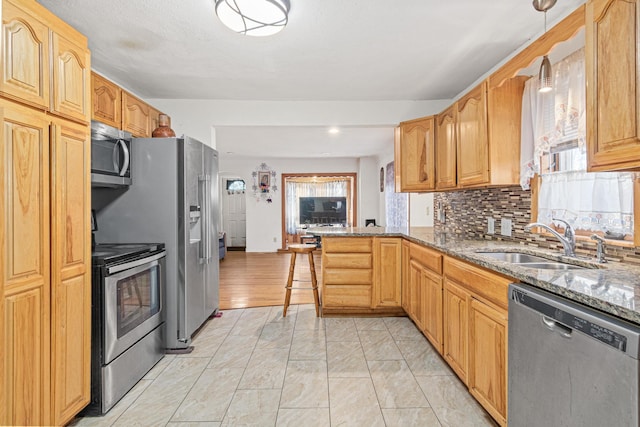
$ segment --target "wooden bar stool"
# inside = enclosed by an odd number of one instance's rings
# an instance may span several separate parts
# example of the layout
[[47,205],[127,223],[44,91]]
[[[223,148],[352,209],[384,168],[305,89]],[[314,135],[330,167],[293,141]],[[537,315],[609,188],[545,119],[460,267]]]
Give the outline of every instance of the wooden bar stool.
[[300,288],[296,287],[295,289],[313,289],[316,313],[316,317],[320,317],[320,313],[319,309],[320,305],[313,253],[316,248],[316,244],[289,244],[288,249],[291,253],[290,265],[288,278],[286,286],[286,293],[283,312],[283,317],[286,317],[286,313],[290,302],[294,273],[296,257],[297,254],[308,254],[309,265],[311,276],[311,280],[312,288]]

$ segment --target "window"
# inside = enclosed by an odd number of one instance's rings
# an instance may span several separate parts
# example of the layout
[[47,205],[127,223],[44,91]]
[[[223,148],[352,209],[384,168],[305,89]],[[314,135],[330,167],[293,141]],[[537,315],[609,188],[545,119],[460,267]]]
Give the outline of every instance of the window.
[[244,180],[238,179],[228,179],[226,182],[226,190],[229,191],[233,191],[244,192],[246,189],[246,184]]
[[553,91],[545,94],[537,91],[537,76],[526,82],[523,98],[522,131],[522,150],[523,158],[521,182],[524,189],[528,188],[529,178],[536,174],[540,174],[541,182],[538,200],[538,211],[534,213],[537,221],[552,225],[554,219],[564,219],[573,225],[576,230],[583,230],[589,233],[600,232],[609,236],[632,238],[634,228],[633,207],[633,186],[634,174],[609,172],[603,173],[586,173],[587,157],[585,142],[586,127],[585,72],[584,49],[580,49],[553,66]]

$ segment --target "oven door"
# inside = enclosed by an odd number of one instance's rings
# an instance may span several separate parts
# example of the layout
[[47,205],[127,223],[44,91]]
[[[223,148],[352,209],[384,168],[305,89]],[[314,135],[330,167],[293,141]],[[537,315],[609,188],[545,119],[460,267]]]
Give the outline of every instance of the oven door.
[[165,262],[166,252],[164,251],[147,258],[108,268],[104,283],[103,306],[104,323],[103,364],[108,364],[114,359],[159,325],[164,320],[163,309],[163,284],[165,272]]

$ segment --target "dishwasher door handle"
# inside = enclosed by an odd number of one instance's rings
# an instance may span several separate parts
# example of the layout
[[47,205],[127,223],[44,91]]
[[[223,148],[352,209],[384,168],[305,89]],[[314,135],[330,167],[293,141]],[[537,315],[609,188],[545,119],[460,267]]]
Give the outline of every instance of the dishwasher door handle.
[[562,336],[569,339],[572,337],[572,329],[571,329],[544,315],[541,315],[542,322],[546,328],[554,332],[556,332]]

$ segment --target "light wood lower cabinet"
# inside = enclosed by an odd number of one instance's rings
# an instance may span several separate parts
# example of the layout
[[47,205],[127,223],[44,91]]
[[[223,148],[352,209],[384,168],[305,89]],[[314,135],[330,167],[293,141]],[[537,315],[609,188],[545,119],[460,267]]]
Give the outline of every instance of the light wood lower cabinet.
[[409,303],[410,299],[409,294],[410,270],[410,244],[408,240],[402,239],[402,264],[401,268],[402,280],[402,299],[401,303],[402,307],[407,314],[409,313]]
[[323,250],[322,255],[322,314],[371,314],[394,315],[402,314],[402,239],[391,237],[326,237],[322,239]]
[[393,237],[373,237],[373,258],[374,262],[373,295],[372,308],[383,307],[401,307],[401,301],[402,295],[401,291],[402,269],[402,239]]
[[0,100],[1,119],[3,128],[0,158],[4,172],[0,178],[1,197],[0,214],[0,272],[0,314],[2,318],[0,360],[0,425],[64,425],[90,401],[90,293],[91,289],[90,276],[90,144],[88,127],[59,119],[12,102]]
[[410,245],[409,282],[409,314],[418,327],[441,355],[443,350],[443,327],[442,304],[442,255],[438,252],[413,243]]
[[86,127],[59,120],[53,121],[51,148],[52,158],[51,201],[51,274],[51,380],[53,403],[53,423],[57,425],[65,424],[89,402],[91,347],[91,278],[90,274],[91,240],[89,219],[90,205],[90,144]]
[[445,358],[468,387],[470,392],[501,426],[506,425],[507,409],[507,363],[508,285],[515,280],[451,257],[444,257],[445,295],[444,313],[445,325]]
[[501,425],[506,425],[507,402],[507,314],[505,310],[495,308],[476,299],[471,299],[469,314],[469,372],[468,383],[469,391],[496,420]]
[[462,381],[467,385],[468,361],[468,352],[469,308],[471,297],[469,293],[462,287],[449,280],[445,280],[444,285],[444,315],[444,345],[443,356]]

